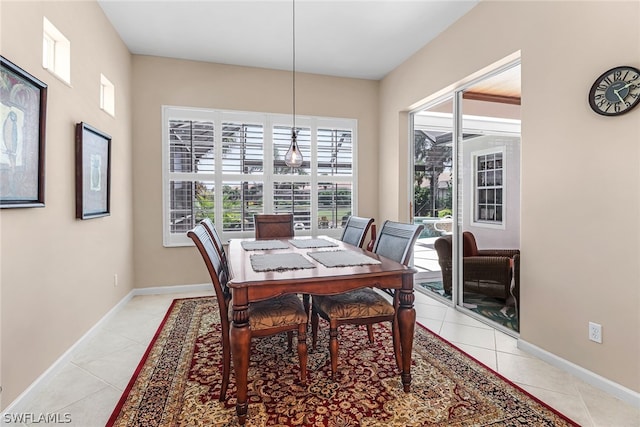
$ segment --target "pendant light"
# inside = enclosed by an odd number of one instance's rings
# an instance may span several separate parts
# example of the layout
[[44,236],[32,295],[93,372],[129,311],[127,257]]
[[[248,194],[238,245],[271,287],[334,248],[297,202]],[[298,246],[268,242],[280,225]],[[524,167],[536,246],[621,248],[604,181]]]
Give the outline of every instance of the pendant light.
[[295,0],[292,0],[293,20],[293,65],[292,69],[293,103],[293,122],[291,136],[291,144],[285,156],[285,164],[292,168],[297,168],[301,166],[303,162],[303,156],[299,149],[297,142],[297,133],[295,125],[295,53]]

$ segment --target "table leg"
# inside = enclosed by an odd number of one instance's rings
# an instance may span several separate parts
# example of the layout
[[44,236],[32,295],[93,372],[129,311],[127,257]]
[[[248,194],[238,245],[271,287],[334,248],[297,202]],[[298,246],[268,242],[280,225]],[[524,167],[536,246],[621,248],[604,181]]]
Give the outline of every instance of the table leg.
[[415,297],[413,287],[413,279],[412,275],[403,275],[403,287],[399,291],[399,307],[397,316],[400,336],[400,341],[402,353],[402,378],[403,388],[405,392],[410,392],[411,378],[411,361],[414,331],[416,315],[413,305]]
[[[233,321],[230,335],[231,347],[237,390],[237,401],[236,410],[240,425],[244,425],[248,413],[247,390],[247,380],[248,374],[251,333],[248,321],[248,304],[233,303]],[[233,293],[239,293],[235,289]],[[239,297],[238,299],[244,299]]]
[[310,295],[308,294],[303,294],[302,296],[303,300],[303,304],[305,311],[307,315],[307,321],[309,321],[310,317],[309,318],[310,312]]

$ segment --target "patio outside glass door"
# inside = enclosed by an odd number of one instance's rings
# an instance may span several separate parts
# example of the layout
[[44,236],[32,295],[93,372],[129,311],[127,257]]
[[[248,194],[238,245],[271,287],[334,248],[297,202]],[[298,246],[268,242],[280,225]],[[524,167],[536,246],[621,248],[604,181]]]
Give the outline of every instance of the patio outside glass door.
[[415,276],[416,284],[423,284],[422,289],[441,295],[442,283],[441,271],[433,243],[439,236],[451,234],[453,225],[453,132],[452,97],[449,97],[413,115],[413,222],[425,226],[414,247],[414,265],[418,271]]

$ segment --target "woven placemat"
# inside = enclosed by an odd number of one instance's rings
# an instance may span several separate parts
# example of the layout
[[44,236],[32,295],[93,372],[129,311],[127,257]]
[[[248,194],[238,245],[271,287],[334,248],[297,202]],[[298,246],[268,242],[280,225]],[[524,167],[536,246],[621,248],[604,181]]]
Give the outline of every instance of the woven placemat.
[[258,272],[275,271],[282,271],[311,268],[315,268],[315,265],[300,254],[292,253],[279,253],[277,254],[255,254],[250,256],[251,263],[253,270]]
[[241,242],[242,248],[247,251],[258,250],[285,249],[289,247],[287,244],[279,240],[257,240],[253,241],[245,241]]
[[306,254],[327,267],[337,267],[354,266],[374,264],[382,264],[379,260],[374,259],[364,254],[348,250],[338,250],[334,251],[327,251],[309,252]]
[[289,241],[292,245],[298,248],[312,248],[333,247],[337,247],[339,244],[320,238],[313,238],[309,239],[294,239]]

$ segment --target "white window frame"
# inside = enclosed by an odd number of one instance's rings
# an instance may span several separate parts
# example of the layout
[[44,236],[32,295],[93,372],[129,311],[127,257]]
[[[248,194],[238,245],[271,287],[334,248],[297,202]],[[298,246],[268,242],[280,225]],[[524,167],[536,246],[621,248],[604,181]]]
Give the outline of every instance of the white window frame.
[[[473,226],[480,227],[498,229],[506,229],[506,225],[507,187],[507,153],[505,145],[472,152],[471,154],[472,172],[473,176],[472,181],[473,185],[471,197],[472,201],[471,206],[470,221]],[[478,190],[480,189],[478,183],[478,158],[495,154],[502,154],[502,184],[494,187],[502,189],[502,218],[500,221],[494,220],[478,220],[477,216],[478,202]]]
[[[292,115],[207,109],[173,106],[162,106],[162,162],[163,177],[162,181],[163,191],[163,243],[164,247],[190,246],[194,243],[183,233],[171,233],[170,214],[170,183],[173,179],[191,181],[215,181],[214,195],[215,199],[214,207],[215,223],[219,222],[223,216],[222,191],[222,183],[232,181],[245,181],[250,180],[263,182],[263,209],[265,213],[273,212],[273,184],[279,182],[307,182],[311,188],[318,189],[318,182],[351,183],[352,215],[357,215],[357,119],[304,116],[296,116],[296,128],[311,128],[311,159],[305,158],[305,162],[310,161],[310,173],[306,175],[290,174],[273,174],[273,144],[271,128],[277,125],[292,127]],[[169,171],[170,147],[168,121],[177,119],[207,121],[214,122],[215,171],[209,174],[199,173],[174,173]],[[224,122],[262,123],[264,131],[264,167],[262,175],[231,174],[222,172],[222,147],[219,130]],[[318,170],[316,158],[318,144],[316,131],[320,128],[350,129],[352,133],[352,175],[326,176],[317,176]],[[311,228],[306,230],[296,230],[296,235],[315,235],[319,233],[339,238],[342,232],[342,228],[318,229],[318,191],[312,191],[310,195]],[[217,230],[224,241],[233,238],[254,237],[254,231],[223,231],[221,226]]]
[[43,17],[43,52],[42,56],[43,62],[42,64],[44,68],[66,83],[70,85],[70,41],[45,17]]

